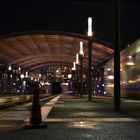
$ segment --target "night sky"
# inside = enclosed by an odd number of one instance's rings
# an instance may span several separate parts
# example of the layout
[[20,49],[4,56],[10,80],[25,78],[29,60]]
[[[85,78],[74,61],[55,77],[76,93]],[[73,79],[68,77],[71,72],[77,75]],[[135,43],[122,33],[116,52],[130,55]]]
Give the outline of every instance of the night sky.
[[[39,30],[52,31],[62,31],[76,33],[86,35],[87,31],[87,19],[89,15],[93,18],[94,30],[95,37],[99,39],[107,42],[112,44],[113,28],[113,15],[112,0],[49,0],[2,0],[0,6],[0,35],[3,35],[9,33],[25,31],[35,31]],[[134,41],[140,37],[140,0],[121,0],[121,47],[123,48]]]

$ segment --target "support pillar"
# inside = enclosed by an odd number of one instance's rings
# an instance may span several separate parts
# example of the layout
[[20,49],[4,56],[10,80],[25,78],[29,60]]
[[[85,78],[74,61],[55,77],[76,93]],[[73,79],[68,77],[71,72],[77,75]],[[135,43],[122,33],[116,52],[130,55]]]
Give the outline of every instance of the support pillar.
[[89,38],[88,43],[88,100],[91,101],[92,101],[92,38]]
[[114,17],[113,22],[114,22],[113,25],[113,38],[114,54],[114,110],[116,111],[120,111],[120,0],[113,0],[113,4],[114,8],[112,9],[114,9],[113,14],[113,19]]
[[84,56],[80,55],[80,97],[83,98],[83,57]]

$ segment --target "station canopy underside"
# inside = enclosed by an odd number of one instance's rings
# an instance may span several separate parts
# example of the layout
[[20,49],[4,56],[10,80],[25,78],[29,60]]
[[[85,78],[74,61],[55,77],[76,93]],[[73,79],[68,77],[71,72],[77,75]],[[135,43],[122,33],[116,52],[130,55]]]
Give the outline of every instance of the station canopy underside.
[[[86,67],[88,66],[88,37],[70,33],[52,32],[25,32],[23,33],[19,33],[7,35],[0,38],[0,63],[3,64],[9,64],[18,66],[24,68],[22,69],[34,70],[45,66],[52,65],[59,65],[63,64],[71,66],[76,59],[76,53],[79,53],[80,45],[80,41],[83,41],[84,52],[85,56],[83,64],[85,68]],[[92,50],[92,65],[96,65],[105,61],[113,54],[113,50],[112,50],[110,45],[104,42],[100,41],[96,39],[93,39]]]

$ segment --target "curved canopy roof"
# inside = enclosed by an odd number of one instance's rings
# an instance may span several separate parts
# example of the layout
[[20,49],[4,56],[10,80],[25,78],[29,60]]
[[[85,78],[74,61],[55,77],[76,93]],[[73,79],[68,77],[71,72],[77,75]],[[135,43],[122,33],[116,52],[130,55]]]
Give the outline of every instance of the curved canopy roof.
[[[79,35],[69,33],[55,32],[25,32],[23,33],[13,34],[1,37],[0,40],[0,63],[16,65],[29,70],[33,70],[39,68],[43,66],[52,65],[50,64],[56,65],[61,64],[72,65],[76,58],[76,53],[79,53],[79,42],[83,40],[84,46],[84,50],[85,56],[84,63],[84,67],[87,67],[88,63],[87,61],[88,59],[88,41],[87,37]],[[112,55],[113,51],[108,44],[95,39],[92,45],[92,55],[93,65],[95,65],[101,63],[105,61]]]

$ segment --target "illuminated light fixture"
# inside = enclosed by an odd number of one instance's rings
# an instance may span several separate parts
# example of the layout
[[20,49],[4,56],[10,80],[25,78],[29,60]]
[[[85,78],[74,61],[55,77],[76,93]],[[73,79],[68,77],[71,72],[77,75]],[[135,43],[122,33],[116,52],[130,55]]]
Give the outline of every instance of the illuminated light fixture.
[[132,61],[132,56],[128,56],[128,62],[126,64],[129,66],[133,66],[134,64],[133,59]]
[[72,75],[73,74],[68,74],[68,78],[71,79]]
[[88,35],[90,38],[93,34],[92,29],[92,18],[90,17],[88,17]]
[[63,86],[68,86],[69,83],[62,83]]
[[42,86],[44,86],[44,83],[41,83]]
[[112,75],[110,75],[106,77],[109,79],[112,80],[114,79],[114,76]]
[[8,68],[9,71],[13,70],[12,69],[11,65],[9,65]]
[[43,77],[42,76],[42,74],[39,74],[39,78]]
[[22,80],[24,78],[24,74],[21,74],[20,77]]
[[67,66],[64,66],[64,70],[68,69],[67,68]]
[[44,81],[41,81],[40,83],[43,87],[44,85]]
[[83,120],[82,122],[81,120],[80,124],[84,124]]
[[26,78],[28,78],[28,72],[26,72],[25,75]]
[[56,73],[59,73],[59,70],[57,68]]
[[19,81],[19,78],[17,78],[16,81]]
[[104,90],[104,94],[107,94],[106,90],[105,92]]
[[79,54],[77,52],[76,57],[76,64],[79,64]]
[[23,85],[26,86],[26,81],[23,81]]
[[111,71],[111,68],[107,68],[107,71]]
[[18,70],[21,71],[21,67],[18,67]]
[[83,43],[84,42],[80,41],[80,55],[84,55],[83,48]]
[[135,81],[133,80],[129,80],[128,83],[135,83]]
[[83,74],[83,78],[86,78],[86,74]]
[[73,70],[76,70],[76,64],[77,63],[73,62]]

